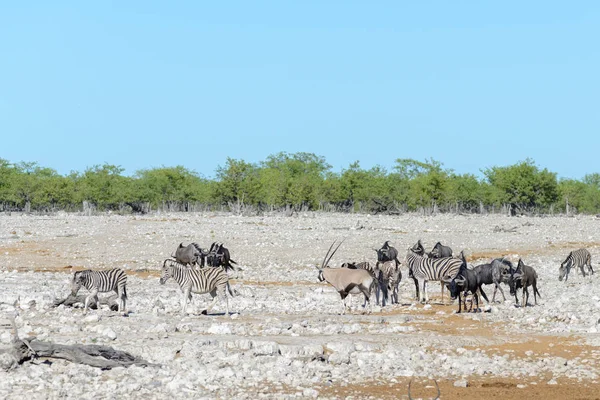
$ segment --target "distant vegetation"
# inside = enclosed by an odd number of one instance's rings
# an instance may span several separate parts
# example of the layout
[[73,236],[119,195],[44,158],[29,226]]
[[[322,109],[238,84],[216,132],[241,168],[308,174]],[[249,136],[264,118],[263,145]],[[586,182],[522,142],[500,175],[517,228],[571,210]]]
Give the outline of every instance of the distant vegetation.
[[181,166],[156,168],[137,171],[133,176],[124,176],[122,167],[105,164],[91,167],[82,172],[73,172],[66,176],[32,162],[13,163],[0,158],[0,211],[107,211],[129,212],[225,210],[239,213],[252,213],[280,210],[290,213],[311,210],[380,213],[400,213],[410,211],[429,213],[443,212],[535,214],[548,213],[580,213],[595,214],[600,212],[600,173],[587,174],[582,180],[557,179],[556,173],[538,167],[529,159],[508,167],[490,167],[482,171],[483,179],[470,174],[457,174],[432,159],[424,162],[408,159],[398,159],[390,172],[380,167],[362,169],[358,161],[335,173],[324,158],[310,153],[278,153],[257,164],[229,158],[224,165],[217,168],[215,180],[207,179]]

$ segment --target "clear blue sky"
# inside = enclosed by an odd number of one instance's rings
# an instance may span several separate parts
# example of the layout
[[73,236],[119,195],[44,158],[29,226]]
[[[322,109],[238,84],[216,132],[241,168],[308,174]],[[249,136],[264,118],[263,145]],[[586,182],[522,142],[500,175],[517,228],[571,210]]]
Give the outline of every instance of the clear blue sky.
[[586,173],[600,172],[600,2],[530,1],[238,1],[216,2],[188,1],[169,2],[149,1],[42,1],[38,2],[4,2],[0,10],[0,157],[12,162],[33,161],[64,174],[107,162],[124,167],[126,175],[145,168],[181,165],[209,177],[230,157],[256,163],[277,152],[309,152],[324,156],[337,172],[357,159],[365,169],[377,165],[391,169],[396,158],[435,159],[460,173],[477,173],[484,167],[513,164],[528,157],[562,177],[582,178]]

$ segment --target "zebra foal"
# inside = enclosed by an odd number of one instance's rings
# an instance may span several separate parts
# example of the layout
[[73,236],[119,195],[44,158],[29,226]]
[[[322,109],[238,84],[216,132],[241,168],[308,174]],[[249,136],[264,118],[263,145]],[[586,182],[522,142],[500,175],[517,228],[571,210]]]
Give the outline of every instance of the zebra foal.
[[584,278],[586,275],[584,267],[587,265],[593,276],[594,272],[591,262],[591,255],[587,249],[582,248],[574,251],[570,252],[566,259],[561,264],[559,271],[559,281],[563,280],[567,281],[571,268],[579,268]]
[[182,315],[185,315],[186,311],[187,301],[192,299],[191,294],[195,293],[199,294],[210,293],[213,299],[207,308],[202,311],[202,314],[207,315],[218,299],[219,293],[223,293],[225,298],[227,315],[229,315],[229,309],[227,291],[233,296],[228,280],[229,278],[225,270],[221,267],[207,267],[200,270],[196,270],[170,259],[166,259],[163,263],[160,284],[165,284],[171,277],[178,283],[183,294],[182,301]]
[[90,294],[86,298],[84,308],[84,313],[86,315],[90,300],[94,299],[97,304],[98,301],[98,293],[102,293],[116,291],[119,301],[118,312],[123,312],[124,315],[127,315],[126,308],[126,302],[127,298],[126,287],[127,277],[124,271],[120,269],[112,269],[105,271],[99,271],[87,270],[75,272],[71,282],[71,287],[72,297],[76,295],[82,286],[89,290]]
[[440,281],[441,287],[442,305],[444,302],[444,279],[452,279],[456,277],[460,268],[463,263],[463,260],[451,257],[434,259],[421,256],[415,252],[415,247],[408,249],[406,260],[409,271],[409,275],[415,280],[415,284],[417,291],[416,295],[420,302],[428,302],[427,285],[427,281]]

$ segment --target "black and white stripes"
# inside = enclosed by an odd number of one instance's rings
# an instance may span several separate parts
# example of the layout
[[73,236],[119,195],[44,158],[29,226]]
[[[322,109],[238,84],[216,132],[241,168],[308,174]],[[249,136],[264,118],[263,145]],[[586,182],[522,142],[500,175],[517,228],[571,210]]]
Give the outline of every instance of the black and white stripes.
[[191,293],[195,293],[199,294],[210,293],[213,299],[210,305],[201,313],[206,314],[212,309],[217,300],[219,293],[223,293],[225,297],[227,316],[229,313],[227,290],[231,296],[234,296],[229,286],[227,272],[221,267],[208,267],[197,271],[187,266],[181,264],[171,259],[166,259],[163,264],[160,282],[163,285],[169,278],[173,278],[179,285],[183,293],[182,304],[182,314],[185,314],[188,297],[191,300]]
[[570,272],[571,268],[580,268],[581,273],[585,277],[586,275],[584,267],[587,265],[592,275],[594,272],[591,262],[591,255],[588,250],[583,248],[571,252],[563,262],[559,269],[559,280],[562,281],[563,279],[567,280]]
[[409,274],[415,281],[417,289],[417,295],[420,301],[428,302],[428,295],[426,289],[428,281],[438,281],[442,282],[442,301],[443,303],[444,284],[442,279],[455,278],[463,262],[461,259],[448,257],[444,258],[434,259],[421,256],[415,253],[413,248],[409,248],[406,258]]
[[72,295],[75,296],[82,286],[90,291],[90,295],[86,298],[84,308],[84,314],[86,313],[91,299],[98,301],[97,293],[115,291],[119,299],[119,312],[126,313],[126,302],[127,296],[126,289],[127,277],[124,271],[120,269],[113,269],[105,271],[99,271],[87,270],[75,272],[71,283]]

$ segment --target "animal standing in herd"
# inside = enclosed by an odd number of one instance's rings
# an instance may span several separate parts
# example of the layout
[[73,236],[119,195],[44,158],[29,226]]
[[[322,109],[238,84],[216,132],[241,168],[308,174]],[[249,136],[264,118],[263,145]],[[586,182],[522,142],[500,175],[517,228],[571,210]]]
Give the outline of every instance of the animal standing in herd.
[[[533,267],[526,265],[520,258],[516,268],[505,258],[497,258],[488,263],[469,268],[463,250],[458,257],[452,257],[452,249],[437,242],[431,252],[427,252],[419,239],[407,252],[406,261],[409,277],[415,282],[416,298],[421,303],[429,302],[427,287],[428,281],[439,281],[441,285],[441,301],[444,305],[444,288],[448,289],[452,300],[459,299],[458,313],[462,312],[463,304],[466,311],[466,296],[471,294],[475,303],[475,311],[479,311],[480,296],[490,303],[481,286],[494,284],[493,303],[498,289],[506,301],[501,285],[506,283],[519,306],[517,290],[522,288],[521,307],[527,306],[529,299],[529,287],[532,287],[535,306],[540,295],[537,287],[538,275]],[[162,263],[160,283],[164,284],[171,278],[176,281],[182,292],[181,313],[185,315],[188,300],[192,300],[192,293],[211,293],[212,301],[201,314],[208,314],[222,294],[225,300],[227,314],[229,314],[229,302],[227,294],[233,296],[229,281],[228,271],[234,270],[230,252],[222,243],[215,242],[205,251],[197,243],[179,244],[171,258]],[[369,261],[343,263],[341,268],[330,268],[329,263],[343,242],[335,247],[336,241],[329,248],[318,270],[318,280],[327,282],[334,287],[341,297],[343,307],[342,315],[348,310],[346,299],[353,294],[364,294],[363,310],[368,305],[372,309],[370,299],[372,291],[376,291],[377,304],[385,307],[391,295],[391,304],[399,304],[399,285],[402,279],[401,266],[397,250],[386,240],[381,248],[376,250],[377,260],[374,267]],[[118,269],[105,271],[88,270],[75,272],[71,282],[71,293],[74,297],[83,286],[91,293],[85,298],[84,315],[92,301],[98,303],[98,293],[116,291],[119,302],[117,310],[127,316],[126,306],[127,296],[126,287],[127,277],[125,271]],[[589,251],[585,249],[571,251],[559,269],[559,280],[567,281],[571,268],[579,268],[584,278],[588,267],[590,275],[594,274]],[[469,312],[474,308],[472,302]]]
[[592,276],[594,273],[591,262],[591,255],[587,249],[580,249],[571,252],[567,257],[561,264],[559,271],[559,279],[561,282],[564,278],[566,283],[571,268],[579,268],[584,278],[586,276],[584,267],[588,266]]
[[342,314],[345,314],[347,308],[346,299],[349,294],[363,294],[365,300],[363,306],[365,309],[367,302],[371,308],[370,295],[375,284],[375,279],[371,273],[364,269],[340,268],[329,268],[328,264],[333,256],[339,248],[343,242],[342,240],[332,253],[331,251],[336,242],[331,245],[324,258],[321,267],[315,266],[319,272],[318,279],[321,282],[326,281],[335,288],[340,295],[343,305],[343,309]]
[[127,316],[126,307],[127,294],[126,289],[127,276],[124,271],[120,269],[113,269],[106,271],[96,271],[90,270],[78,271],[74,273],[71,283],[71,295],[75,297],[82,286],[89,290],[90,294],[86,297],[83,312],[85,315],[91,300],[98,303],[98,293],[103,293],[115,291],[119,300],[119,305],[118,312],[123,313]]

